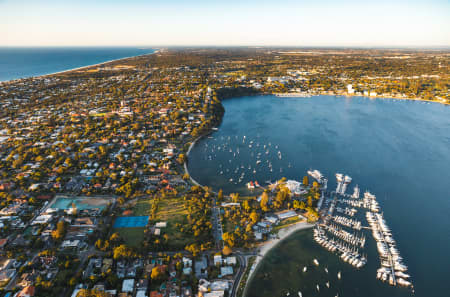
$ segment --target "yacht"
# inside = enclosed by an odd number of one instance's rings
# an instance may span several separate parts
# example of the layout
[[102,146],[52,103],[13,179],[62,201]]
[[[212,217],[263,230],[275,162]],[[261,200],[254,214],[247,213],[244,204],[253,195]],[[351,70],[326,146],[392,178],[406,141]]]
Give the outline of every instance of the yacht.
[[351,183],[352,179],[350,176],[346,175],[345,175],[344,179],[344,183],[348,184]]
[[355,199],[359,199],[360,194],[360,190],[357,184],[354,188],[354,191],[351,197]]

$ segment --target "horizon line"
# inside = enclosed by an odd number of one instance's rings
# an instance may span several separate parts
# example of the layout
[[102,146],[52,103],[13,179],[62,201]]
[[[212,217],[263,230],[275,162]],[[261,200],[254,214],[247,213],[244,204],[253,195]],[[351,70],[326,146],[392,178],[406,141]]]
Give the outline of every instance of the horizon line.
[[180,44],[178,45],[175,44],[171,45],[0,45],[0,48],[77,48],[98,48],[105,47],[128,48],[156,49],[169,48],[269,48],[296,48],[301,49],[305,48],[314,49],[341,49],[345,48],[354,49],[450,49],[450,45],[284,45],[280,44],[276,45],[216,45],[212,44],[196,45],[186,45]]

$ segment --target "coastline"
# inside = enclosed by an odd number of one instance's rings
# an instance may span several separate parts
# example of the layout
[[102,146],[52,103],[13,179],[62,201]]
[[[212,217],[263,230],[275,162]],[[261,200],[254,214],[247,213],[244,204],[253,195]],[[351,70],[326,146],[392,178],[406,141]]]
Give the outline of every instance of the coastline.
[[194,147],[197,141],[203,137],[203,135],[198,137],[190,144],[190,145],[186,153],[186,159],[183,165],[184,165],[184,167],[185,173],[189,175],[189,178],[191,182],[198,186],[203,187],[202,185],[198,183],[195,179],[193,179],[189,173],[187,166],[187,161],[192,148]]
[[246,281],[245,281],[243,293],[242,297],[246,297],[246,292],[248,285],[251,281],[260,263],[264,258],[268,252],[280,244],[284,240],[290,236],[298,231],[311,228],[315,226],[315,224],[311,224],[306,222],[299,222],[292,225],[282,229],[280,229],[275,237],[261,244],[257,249],[257,256],[251,268],[250,266],[250,271]]
[[133,56],[129,56],[116,59],[109,60],[102,62],[73,68],[55,72],[35,76],[31,76],[22,78],[12,79],[13,80],[0,81],[0,84],[6,84],[11,82],[34,78],[42,78],[54,75],[57,75],[71,72],[81,70],[87,68],[99,66],[113,62],[115,62],[128,59],[150,55],[161,52],[160,51],[160,49],[150,49],[155,51],[154,52]]

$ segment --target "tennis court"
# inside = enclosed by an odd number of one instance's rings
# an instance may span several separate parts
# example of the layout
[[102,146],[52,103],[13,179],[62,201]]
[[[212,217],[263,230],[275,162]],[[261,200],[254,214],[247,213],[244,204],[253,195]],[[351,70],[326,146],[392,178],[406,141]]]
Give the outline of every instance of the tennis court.
[[116,228],[122,228],[141,227],[145,227],[148,223],[149,216],[134,216],[130,217],[118,217],[115,222],[113,227]]

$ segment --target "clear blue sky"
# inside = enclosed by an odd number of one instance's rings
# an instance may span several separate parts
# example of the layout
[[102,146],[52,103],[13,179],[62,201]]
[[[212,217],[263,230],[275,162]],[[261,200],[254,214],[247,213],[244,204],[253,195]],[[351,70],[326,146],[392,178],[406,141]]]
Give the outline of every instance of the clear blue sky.
[[114,45],[119,46],[198,45],[266,45],[319,46],[450,46],[450,0],[397,1],[393,0],[342,0],[338,1],[324,0],[247,0],[232,0],[222,1],[192,0],[188,1],[174,0],[35,0],[0,0],[0,46],[91,46]]

